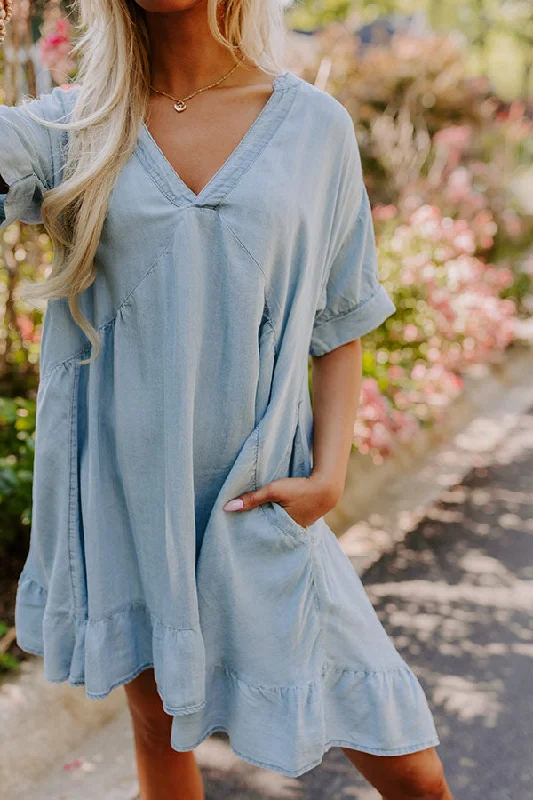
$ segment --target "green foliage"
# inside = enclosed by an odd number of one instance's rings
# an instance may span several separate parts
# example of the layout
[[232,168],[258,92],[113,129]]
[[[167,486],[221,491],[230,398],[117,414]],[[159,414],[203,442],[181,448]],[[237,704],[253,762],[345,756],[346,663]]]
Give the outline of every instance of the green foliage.
[[31,509],[36,407],[35,400],[20,397],[10,398],[0,397],[0,554],[23,532],[28,530],[31,523]]
[[288,13],[288,22],[290,27],[305,30],[311,30],[335,21],[344,21],[353,7],[353,0],[299,0]]
[[[18,668],[20,662],[12,655],[8,652],[4,653],[0,653],[0,675],[4,672],[11,671]],[[7,633],[9,626],[4,621],[0,620],[0,639]]]
[[0,339],[0,396],[26,395],[28,391],[34,391],[38,385],[40,345],[43,315],[42,304],[36,305],[32,302],[26,302],[19,297],[19,289],[24,282],[34,283],[41,281],[54,257],[51,241],[42,224],[28,225],[16,222],[0,233],[0,317],[3,321]]

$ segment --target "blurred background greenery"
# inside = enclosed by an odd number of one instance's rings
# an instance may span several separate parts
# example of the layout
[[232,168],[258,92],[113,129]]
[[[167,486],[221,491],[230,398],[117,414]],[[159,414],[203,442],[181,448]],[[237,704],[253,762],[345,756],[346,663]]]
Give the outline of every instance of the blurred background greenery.
[[[364,374],[360,408],[354,430],[354,448],[378,465],[411,442],[419,429],[440,423],[462,390],[464,373],[473,366],[501,361],[508,349],[529,342],[533,304],[533,212],[532,187],[533,141],[533,5],[521,0],[474,0],[470,2],[427,0],[301,0],[287,7],[288,67],[319,88],[336,96],[352,115],[373,210],[381,278],[396,305],[396,313],[365,339]],[[44,306],[29,306],[17,297],[21,279],[45,280],[54,254],[44,226],[15,223],[0,231],[0,669],[12,668],[20,656],[13,638],[13,607],[16,584],[29,543],[36,401],[39,376],[39,353]],[[59,0],[19,0],[0,53],[0,103],[19,104],[23,94],[34,96],[76,79],[76,64],[71,55],[75,27],[72,6]]]
[[533,10],[530,0],[445,0],[390,0],[353,2],[353,0],[301,0],[292,5],[287,15],[291,27],[303,30],[312,30],[336,21],[345,21],[356,14],[361,25],[393,17],[419,16],[420,21],[425,20],[431,29],[440,33],[455,33],[463,36],[467,50],[467,73],[473,75],[487,75],[501,98],[531,97],[533,93]]

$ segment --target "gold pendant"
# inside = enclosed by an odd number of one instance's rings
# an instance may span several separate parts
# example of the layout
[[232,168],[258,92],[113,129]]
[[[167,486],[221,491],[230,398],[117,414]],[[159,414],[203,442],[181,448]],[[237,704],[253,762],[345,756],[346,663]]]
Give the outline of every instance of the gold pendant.
[[181,101],[181,100],[174,104],[174,108],[177,112],[181,112],[184,111],[187,107],[185,103],[185,102]]

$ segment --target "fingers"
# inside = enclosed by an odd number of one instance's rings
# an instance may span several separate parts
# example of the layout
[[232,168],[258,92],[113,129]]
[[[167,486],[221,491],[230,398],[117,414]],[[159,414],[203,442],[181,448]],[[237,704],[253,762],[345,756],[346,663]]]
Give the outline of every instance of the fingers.
[[223,507],[224,510],[231,511],[249,510],[269,501],[278,499],[278,491],[274,483],[270,483],[254,491],[244,493],[238,497],[227,502]]

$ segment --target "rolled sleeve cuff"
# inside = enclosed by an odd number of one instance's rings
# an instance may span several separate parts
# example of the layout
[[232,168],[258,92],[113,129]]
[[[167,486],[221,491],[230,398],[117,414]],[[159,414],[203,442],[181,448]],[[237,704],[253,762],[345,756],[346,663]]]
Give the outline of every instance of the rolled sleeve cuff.
[[38,223],[42,221],[40,210],[40,203],[43,197],[44,189],[34,174],[16,180],[12,183],[8,183],[9,189],[8,193],[0,195],[0,230],[18,220],[28,223]]
[[30,223],[41,223],[40,206],[46,188],[43,183],[43,176],[36,173],[35,167],[26,148],[36,145],[31,137],[21,140],[20,135],[16,132],[8,121],[0,118],[0,174],[8,187],[8,193],[0,195],[0,230],[18,220]]
[[376,328],[395,312],[396,308],[382,284],[379,284],[375,293],[362,304],[340,315],[335,316],[314,327],[309,350],[310,356],[321,356],[350,341],[360,338]]

